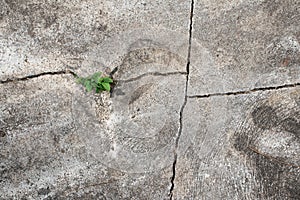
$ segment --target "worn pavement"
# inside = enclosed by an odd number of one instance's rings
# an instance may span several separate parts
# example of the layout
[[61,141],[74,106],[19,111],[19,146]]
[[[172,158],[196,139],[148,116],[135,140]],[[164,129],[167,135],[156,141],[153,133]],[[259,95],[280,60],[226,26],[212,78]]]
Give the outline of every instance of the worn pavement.
[[[263,199],[300,199],[300,0],[213,0],[175,0],[171,1],[153,0],[134,1],[121,0],[0,0],[0,199],[46,200],[75,199],[135,199],[139,200],[182,199],[220,200]],[[111,93],[87,93],[82,86],[76,83],[73,73],[83,76],[89,75],[100,70],[114,79],[115,85]]]

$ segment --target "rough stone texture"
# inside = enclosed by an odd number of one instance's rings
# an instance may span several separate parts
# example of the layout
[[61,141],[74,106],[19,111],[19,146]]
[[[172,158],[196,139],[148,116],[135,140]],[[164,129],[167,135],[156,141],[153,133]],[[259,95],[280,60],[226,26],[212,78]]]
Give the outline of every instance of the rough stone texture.
[[[177,199],[300,199],[300,147],[299,143],[300,89],[299,0],[276,1],[266,0],[246,1],[242,0],[138,1],[115,0],[111,1],[85,0],[0,0],[0,200],[13,199]],[[84,76],[100,70],[116,80],[111,93],[94,94],[86,92],[83,87],[77,84],[70,71]]]
[[300,146],[299,142],[300,128],[299,116],[300,112],[300,87],[299,88],[265,92],[260,92],[243,95],[214,97],[202,99],[189,98],[183,114],[183,128],[179,148],[186,149],[185,144],[191,144],[187,150],[178,156],[174,193],[174,199],[299,199],[300,183]]
[[[183,42],[187,47],[188,41],[188,31],[190,11],[190,2],[186,1],[145,1],[141,2],[137,1],[124,1],[119,0],[109,1],[87,0],[54,0],[0,0],[1,11],[0,16],[0,79],[3,80],[11,77],[12,75],[20,77],[32,74],[36,74],[47,71],[55,71],[70,68],[75,70],[81,67],[85,73],[92,65],[101,70],[108,68],[113,69],[116,65],[107,65],[101,62],[101,55],[89,57],[90,54],[94,55],[104,48],[103,52],[115,52],[127,45],[127,40],[131,45],[133,40],[137,40],[142,38],[144,33],[140,32],[140,38],[136,38],[136,34],[126,34],[137,30],[147,30],[147,35],[165,34],[164,30],[184,34],[179,40],[168,39],[162,36],[159,41],[154,42],[166,41]],[[115,40],[119,37],[123,37],[123,40],[107,48],[107,43]],[[115,61],[109,59],[104,62],[108,62]],[[142,39],[151,39],[146,36]],[[124,55],[116,54],[120,57]]]
[[[22,1],[0,0],[0,80],[4,83],[0,85],[0,128],[1,144],[0,199],[163,199],[168,199],[171,182],[175,143],[180,125],[179,114],[184,100],[186,76],[186,63],[188,50],[190,2],[182,1],[167,2],[163,1],[99,1],[95,0],[83,1],[42,1],[36,0]],[[119,81],[111,94],[92,95],[85,92],[74,80],[71,75],[66,75],[65,69],[72,70],[80,75],[86,75],[98,71],[108,74],[114,69],[114,78]],[[53,71],[61,73],[32,77],[27,80],[11,82],[4,81]]]
[[[167,135],[159,137],[157,144],[153,131],[128,132],[132,135],[117,131],[112,134],[112,130],[106,129],[107,125],[102,117],[109,116],[109,105],[103,104],[103,100],[108,98],[109,94],[95,95],[88,95],[74,83],[73,78],[69,75],[61,76],[47,76],[16,83],[10,83],[2,85],[0,90],[1,94],[0,100],[1,104],[0,126],[1,134],[1,166],[0,193],[2,199],[141,199],[145,199],[151,196],[156,199],[164,199],[168,195],[170,183],[171,168],[166,168],[171,157],[160,154],[164,150],[172,147],[172,136],[177,133],[178,120],[172,126],[162,127],[160,133]],[[139,107],[141,114],[153,118],[161,116],[158,112],[153,113],[144,111],[144,106]],[[162,109],[168,110],[170,114],[176,112],[176,103]],[[127,92],[128,87],[122,86],[124,95],[134,96],[135,91]],[[136,101],[142,101],[139,99],[154,99],[143,93]],[[149,142],[143,134],[148,134],[151,144],[138,144]],[[117,107],[111,117],[122,111]],[[114,127],[115,120],[111,118],[110,128]],[[161,89],[161,97],[166,94],[166,89]],[[137,113],[136,119],[143,118]],[[169,88],[169,84],[164,84],[164,88]],[[128,128],[125,124],[119,128]],[[135,121],[127,122],[133,124]],[[111,98],[114,103],[115,98]],[[139,121],[135,124],[139,125]]]
[[199,0],[195,2],[193,26],[193,38],[191,56],[191,62],[188,95],[196,95],[234,91],[247,90],[259,87],[265,87],[300,82],[300,42],[300,17],[299,13],[300,1],[296,0],[277,1],[265,0],[249,1],[239,0],[227,1],[223,0],[217,1]]

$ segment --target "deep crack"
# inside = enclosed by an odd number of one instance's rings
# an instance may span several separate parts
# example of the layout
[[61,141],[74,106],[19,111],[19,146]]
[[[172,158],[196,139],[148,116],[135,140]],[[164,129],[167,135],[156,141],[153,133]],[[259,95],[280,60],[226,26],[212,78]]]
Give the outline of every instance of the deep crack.
[[192,42],[192,34],[193,22],[194,4],[194,0],[192,0],[191,3],[190,19],[189,34],[189,42],[187,59],[186,70],[186,80],[185,95],[183,105],[181,106],[180,113],[180,125],[177,137],[176,138],[175,143],[174,160],[172,168],[173,174],[171,178],[171,187],[169,193],[170,200],[174,199],[173,198],[173,192],[175,185],[176,171],[176,167],[178,155],[178,146],[179,142],[182,132],[183,124],[182,119],[183,121],[183,112],[185,107],[187,103],[187,98],[188,98],[187,94],[189,77],[190,69],[190,61]]
[[112,76],[118,71],[118,67],[116,67],[110,72],[109,76],[110,74],[110,77],[114,77]]
[[293,88],[299,86],[300,86],[300,83],[294,83],[292,84],[288,84],[276,86],[262,87],[254,88],[249,90],[241,91],[228,92],[222,93],[215,93],[199,95],[193,95],[187,97],[189,98],[207,98],[217,96],[229,96],[240,95],[253,93],[261,91],[267,91],[278,90],[288,88]]
[[68,70],[61,70],[63,71],[47,72],[40,73],[38,74],[30,75],[23,77],[18,78],[18,77],[11,78],[4,80],[0,80],[0,84],[11,83],[9,82],[25,81],[43,76],[50,75],[58,75],[67,74],[71,74],[76,77],[78,76],[72,71]]

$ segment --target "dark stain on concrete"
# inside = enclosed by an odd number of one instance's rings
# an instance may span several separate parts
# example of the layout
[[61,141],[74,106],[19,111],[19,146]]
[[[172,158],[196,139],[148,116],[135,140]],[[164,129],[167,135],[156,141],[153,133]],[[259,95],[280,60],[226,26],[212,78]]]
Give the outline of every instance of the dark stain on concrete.
[[258,187],[256,187],[255,195],[259,199],[300,199],[300,170],[299,166],[292,165],[291,162],[285,162],[293,158],[284,158],[280,159],[275,156],[265,154],[256,149],[255,143],[263,133],[266,130],[277,130],[286,131],[294,135],[295,139],[299,142],[299,132],[300,128],[299,123],[299,108],[290,108],[286,105],[270,105],[260,102],[257,107],[251,111],[251,118],[245,120],[245,122],[239,131],[235,132],[234,148],[245,155],[251,166],[254,166],[255,176],[257,180]]

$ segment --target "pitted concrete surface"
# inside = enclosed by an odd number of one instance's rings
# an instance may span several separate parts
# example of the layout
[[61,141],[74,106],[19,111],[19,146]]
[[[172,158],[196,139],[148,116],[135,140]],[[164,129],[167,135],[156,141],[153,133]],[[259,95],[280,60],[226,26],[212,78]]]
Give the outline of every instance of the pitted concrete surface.
[[[49,0],[0,0],[0,199],[88,199],[229,199],[300,199],[300,16],[300,2],[296,0],[277,1],[265,0],[247,1],[243,0],[222,1],[197,0],[183,1],[147,1]],[[83,77],[98,71],[111,76],[116,82],[111,93],[92,94],[86,92],[82,86],[76,83],[73,72]]]

